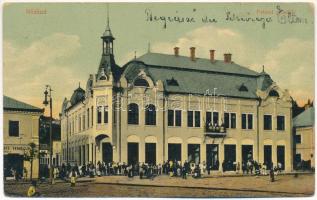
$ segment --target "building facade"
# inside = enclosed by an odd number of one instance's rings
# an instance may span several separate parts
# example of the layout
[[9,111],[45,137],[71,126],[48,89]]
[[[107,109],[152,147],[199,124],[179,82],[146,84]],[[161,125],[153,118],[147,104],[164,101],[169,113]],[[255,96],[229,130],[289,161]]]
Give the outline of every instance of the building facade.
[[[306,167],[308,168],[315,167],[315,144],[314,121],[314,107],[310,107],[305,109],[305,111],[304,111],[293,119],[294,131],[294,146],[295,148],[294,153],[295,153],[294,157],[294,161],[295,167]],[[303,164],[307,166],[299,166]]]
[[[9,97],[4,96],[3,101],[4,105],[3,122],[3,133],[4,155],[4,172],[5,176],[12,176],[11,169],[15,170],[21,177],[25,175],[24,168],[27,170],[27,178],[30,178],[31,174],[31,163],[25,159],[25,154],[27,155],[30,150],[30,143],[34,143],[38,152],[39,140],[39,117],[43,114],[44,110],[19,101]],[[36,156],[33,160],[33,171],[32,178],[38,178],[39,170],[39,163],[38,154]]]
[[[41,177],[47,177],[49,176],[50,156],[50,117],[41,116],[40,119],[40,139],[39,137],[40,145],[40,173]],[[52,121],[52,136],[53,144],[52,165],[55,166],[60,166],[62,161],[61,156],[62,158],[61,151],[61,135],[60,124],[60,120],[54,119]]]
[[134,59],[121,67],[116,65],[113,52],[114,39],[108,23],[102,38],[102,57],[97,73],[89,76],[85,90],[78,86],[69,100],[65,98],[61,114],[61,124],[63,161],[80,164],[102,161],[109,162],[123,162],[131,164],[141,162],[161,164],[167,160],[187,161],[198,163],[205,163],[213,170],[235,170],[235,165],[251,159],[268,165],[280,163],[286,171],[292,171],[292,122],[291,99],[288,91],[280,88],[264,70],[259,73],[237,64],[232,61],[232,54],[224,54],[224,60],[215,60],[215,49],[208,52],[210,59],[196,58],[194,46],[189,49],[189,57],[179,55],[180,48],[175,47],[173,55],[154,53],[149,52],[142,56]]

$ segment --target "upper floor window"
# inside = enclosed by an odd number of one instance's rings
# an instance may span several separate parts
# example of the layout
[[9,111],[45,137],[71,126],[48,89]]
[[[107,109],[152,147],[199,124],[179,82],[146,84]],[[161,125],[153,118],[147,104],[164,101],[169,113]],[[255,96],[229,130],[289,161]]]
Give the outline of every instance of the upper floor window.
[[9,120],[9,136],[14,137],[19,137],[19,121],[13,121]]
[[156,125],[156,109],[154,105],[152,104],[150,104],[146,106],[145,111],[145,125]]
[[248,90],[248,88],[243,84],[239,87],[239,91],[243,92],[247,92]]
[[285,116],[277,116],[277,130],[283,130],[281,131],[285,130]]
[[264,130],[272,130],[272,115],[264,115]]
[[241,128],[244,129],[253,129],[253,114],[242,114],[241,117]]
[[235,129],[236,127],[236,113],[224,113],[224,124],[226,128],[230,128]]
[[93,126],[94,118],[94,113],[93,110],[94,112],[93,108],[94,108],[92,105],[91,110],[91,126]]
[[128,105],[128,124],[138,124],[139,122],[139,109],[137,104],[133,103],[132,103]]
[[149,86],[148,82],[144,79],[140,78],[136,79],[134,82],[134,86],[149,87]]
[[105,106],[104,109],[104,123],[108,123],[108,106]]
[[187,123],[188,127],[200,127],[200,111],[187,111]]
[[269,92],[269,96],[275,97],[279,97],[279,95],[277,91],[276,90],[272,90]]
[[217,112],[206,112],[206,123],[208,124],[219,125],[219,113]]
[[83,129],[84,131],[86,127],[84,126],[86,125],[85,122],[86,117],[84,113],[83,116]]
[[300,135],[295,135],[295,138],[294,139],[296,144],[300,144],[301,142],[301,135],[299,134]]
[[90,126],[90,112],[88,111],[90,111],[88,107],[87,112],[87,128],[91,127]]
[[101,123],[102,119],[101,121],[102,115],[102,108],[103,107],[99,106],[97,108],[97,123],[100,124],[101,124]]
[[[79,114],[79,118],[78,123],[79,121],[78,127],[79,125],[78,130],[81,131],[82,130],[81,125],[81,116]],[[71,123],[70,126],[71,128]]]
[[181,126],[182,116],[182,111],[180,110],[168,110],[168,126]]
[[166,79],[167,85],[174,86],[179,86],[178,82],[176,82],[178,81],[174,79],[174,77],[171,78],[173,79],[167,79],[167,81]]

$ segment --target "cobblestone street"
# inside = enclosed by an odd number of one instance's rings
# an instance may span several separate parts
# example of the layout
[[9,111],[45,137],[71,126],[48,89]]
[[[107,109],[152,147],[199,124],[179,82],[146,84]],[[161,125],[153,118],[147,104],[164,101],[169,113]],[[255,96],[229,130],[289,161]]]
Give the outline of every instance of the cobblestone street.
[[[38,184],[38,190],[43,197],[280,197],[311,196],[314,192],[314,175],[308,174],[300,175],[297,179],[292,175],[283,175],[276,177],[276,182],[271,183],[268,176],[264,177],[244,176],[246,177],[211,177],[199,179],[194,179],[190,177],[186,180],[179,178],[173,178],[166,176],[157,177],[153,180],[144,179],[140,180],[139,177],[130,178],[121,176],[107,177],[99,177],[90,182],[80,182],[74,187],[70,187],[70,183],[59,182],[54,185],[42,184]],[[6,195],[11,196],[26,196],[26,192],[29,184],[23,184],[5,183],[4,187]]]

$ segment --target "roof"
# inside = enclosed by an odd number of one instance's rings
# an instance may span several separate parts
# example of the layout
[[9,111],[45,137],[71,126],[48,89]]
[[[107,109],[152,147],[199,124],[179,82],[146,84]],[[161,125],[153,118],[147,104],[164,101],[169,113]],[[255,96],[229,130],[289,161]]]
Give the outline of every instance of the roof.
[[[163,80],[165,92],[177,93],[206,94],[208,90],[211,95],[216,87],[216,94],[230,97],[251,98],[259,98],[256,94],[257,89],[265,90],[273,82],[268,74],[261,74],[241,66],[234,63],[225,63],[222,61],[216,61],[215,63],[211,63],[208,59],[197,58],[196,61],[192,61],[187,57],[152,53],[148,53],[127,64],[125,67],[124,75],[130,83],[133,82],[138,75],[141,69],[152,78],[154,82],[161,80]],[[177,81],[178,85],[168,84],[168,82],[173,79]],[[244,91],[239,90],[243,84],[248,90]]]
[[293,126],[296,127],[310,127],[314,126],[314,107],[310,107],[308,108],[300,114],[294,118],[293,119]]
[[72,106],[75,105],[85,99],[85,90],[84,90],[79,86],[73,93],[70,100]]
[[17,100],[10,97],[4,95],[3,102],[4,111],[5,110],[19,111],[36,112],[44,112],[44,109],[39,108],[23,102]]
[[153,53],[147,53],[136,59],[137,61],[141,61],[145,63],[146,64],[158,66],[166,66],[179,68],[183,69],[187,69],[202,70],[207,71],[220,72],[234,74],[248,75],[255,76],[259,75],[259,73],[234,63],[235,62],[227,63],[223,62],[225,61],[220,60],[216,60],[212,62],[208,59],[200,58],[196,58],[194,62],[188,57],[182,56],[178,56],[165,54]]

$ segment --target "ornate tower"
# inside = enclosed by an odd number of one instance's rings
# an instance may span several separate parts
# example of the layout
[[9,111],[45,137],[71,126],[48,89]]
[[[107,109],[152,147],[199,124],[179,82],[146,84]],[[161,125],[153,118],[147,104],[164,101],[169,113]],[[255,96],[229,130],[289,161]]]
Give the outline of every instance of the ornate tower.
[[116,65],[114,57],[113,48],[113,42],[115,39],[112,34],[109,23],[109,10],[107,7],[107,23],[106,28],[102,36],[101,35],[102,43],[102,56],[99,67],[98,71],[97,78],[102,80],[109,79],[111,74],[116,82],[120,76],[121,72],[121,68],[120,67]]

